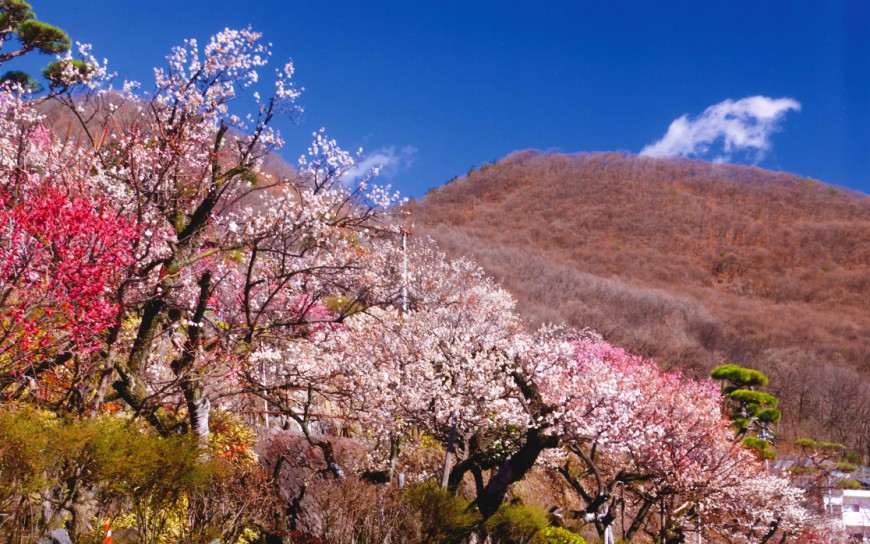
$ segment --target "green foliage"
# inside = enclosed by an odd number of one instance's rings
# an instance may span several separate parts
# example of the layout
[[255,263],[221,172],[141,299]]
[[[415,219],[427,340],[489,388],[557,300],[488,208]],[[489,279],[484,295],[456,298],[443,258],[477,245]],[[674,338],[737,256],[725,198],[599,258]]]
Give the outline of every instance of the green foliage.
[[[851,473],[858,469],[855,464],[843,461],[845,446],[839,443],[823,442],[818,442],[810,438],[801,438],[795,441],[795,445],[801,448],[803,454],[811,465],[803,467],[794,467],[789,471],[794,475],[811,475],[812,479],[808,480],[810,488],[815,487],[816,493],[822,486],[826,486],[834,472]],[[844,488],[851,488],[853,480],[843,479],[837,485],[847,486]]]
[[546,527],[536,536],[533,542],[536,544],[587,544],[585,539],[583,539],[580,535],[559,527]]
[[755,417],[760,421],[767,423],[775,423],[781,420],[782,415],[780,411],[776,409],[772,408],[766,408],[760,410],[756,412]]
[[35,17],[30,5],[20,0],[0,0],[0,30],[7,30],[12,29],[21,23]]
[[847,478],[839,479],[834,482],[834,487],[838,489],[847,489],[854,490],[861,489],[862,486],[860,481],[853,479]]
[[528,543],[548,527],[547,513],[540,507],[524,505],[518,502],[503,504],[499,509],[484,525],[487,532],[492,538],[494,542],[515,543]]
[[[834,456],[841,455],[846,450],[846,446],[842,443],[822,442],[817,442],[816,440],[806,437],[798,439],[793,444],[805,450],[805,453],[811,453],[814,455],[821,455],[829,458]],[[859,457],[856,462],[860,461]]]
[[777,456],[776,452],[770,449],[770,443],[763,439],[754,437],[746,437],[742,440],[742,444],[747,448],[755,452],[763,459],[775,459]]
[[70,47],[70,40],[66,33],[55,26],[31,19],[23,22],[17,26],[17,33],[18,37],[23,43],[26,48],[38,49],[40,52],[48,54],[56,54],[68,51]]
[[104,506],[102,515],[116,515],[129,508],[136,520],[142,539],[164,533],[183,515],[185,505],[182,499],[188,491],[207,484],[213,468],[204,462],[197,444],[186,436],[162,438],[137,425],[118,417],[105,417],[92,420],[71,420],[63,422],[54,453],[66,469],[57,477],[61,481],[80,475],[79,486],[97,491]]
[[453,542],[470,533],[480,522],[480,518],[474,509],[470,509],[470,503],[443,490],[431,481],[410,487],[406,492],[406,499],[419,513],[421,524],[421,533],[425,542],[438,543],[444,543]]
[[753,369],[745,368],[732,364],[727,364],[716,367],[710,374],[715,380],[727,380],[740,387],[763,387],[768,384],[768,380],[766,376],[759,371]]
[[772,407],[776,406],[778,402],[777,398],[769,394],[761,392],[741,389],[739,389],[732,392],[728,395],[732,400],[742,403],[760,405],[767,405]]
[[207,483],[214,468],[205,461],[197,443],[186,435],[163,438],[141,429],[132,428],[119,418],[105,418],[92,424],[88,421],[70,427],[70,435],[79,434],[79,440],[72,441],[76,448],[64,453],[67,457],[73,457],[79,448],[87,452],[87,458],[94,468],[93,472],[103,494],[117,497],[130,497],[136,510],[150,509],[149,514],[156,514],[161,510],[170,509],[184,492]]
[[[257,483],[257,465],[245,454],[252,438],[235,419],[224,424],[216,439],[221,455],[207,454],[190,435],[161,437],[139,422],[116,416],[107,416],[91,419],[62,418],[27,406],[8,405],[0,408],[0,518],[9,520],[8,527],[39,531],[58,526],[65,519],[72,519],[74,528],[81,534],[90,519],[130,518],[143,540],[162,538],[166,541],[176,541],[183,535],[206,534],[235,534],[247,527],[253,516],[237,503],[247,504],[257,492],[244,482]],[[16,542],[19,537],[0,528],[0,541]],[[229,517],[221,517],[218,505],[236,504]],[[42,506],[46,500],[57,506],[55,511],[48,511]],[[192,508],[192,503],[210,511],[207,515]],[[83,519],[85,510],[91,514]]]
[[55,460],[43,453],[49,450],[57,438],[56,421],[51,414],[30,408],[14,410],[7,406],[0,411],[0,512],[8,512],[19,497],[26,497],[36,494],[43,494],[52,484],[50,474],[57,468]]

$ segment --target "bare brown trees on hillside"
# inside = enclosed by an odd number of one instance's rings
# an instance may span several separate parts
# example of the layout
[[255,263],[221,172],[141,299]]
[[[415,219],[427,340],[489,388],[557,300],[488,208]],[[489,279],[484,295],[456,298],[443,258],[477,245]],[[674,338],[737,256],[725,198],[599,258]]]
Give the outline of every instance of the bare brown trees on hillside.
[[786,436],[805,434],[847,443],[866,453],[868,434],[860,421],[870,408],[864,393],[870,368],[870,314],[865,306],[870,286],[870,197],[797,176],[755,168],[693,161],[639,158],[617,153],[562,155],[523,151],[481,168],[434,191],[410,206],[418,234],[433,236],[450,255],[470,255],[517,296],[521,312],[535,322],[553,321],[597,329],[609,340],[659,360],[661,364],[705,372],[718,363],[731,362],[754,366],[770,374],[784,408]]

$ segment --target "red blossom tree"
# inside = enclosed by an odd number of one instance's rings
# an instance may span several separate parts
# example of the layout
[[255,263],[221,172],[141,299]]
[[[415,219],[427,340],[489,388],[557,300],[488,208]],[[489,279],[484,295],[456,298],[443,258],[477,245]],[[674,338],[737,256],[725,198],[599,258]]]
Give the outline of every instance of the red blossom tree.
[[[115,294],[126,266],[133,262],[133,246],[139,234],[137,226],[119,215],[111,203],[96,196],[54,183],[38,171],[43,162],[50,161],[51,143],[49,133],[38,124],[26,132],[15,155],[18,168],[0,178],[0,388],[10,397],[30,391],[44,400],[80,402],[80,383],[91,371],[88,354],[102,347],[100,335],[112,324],[119,311],[119,302]],[[5,102],[23,110],[29,107],[5,93]]]

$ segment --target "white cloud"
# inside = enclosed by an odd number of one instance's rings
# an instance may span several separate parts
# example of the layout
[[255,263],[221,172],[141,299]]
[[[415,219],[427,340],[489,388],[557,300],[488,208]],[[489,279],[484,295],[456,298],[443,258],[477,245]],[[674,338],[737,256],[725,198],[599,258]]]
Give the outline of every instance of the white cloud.
[[418,150],[412,146],[408,145],[400,148],[395,146],[384,147],[362,156],[351,169],[342,176],[343,181],[350,184],[363,178],[373,169],[377,169],[380,177],[387,178],[394,176],[400,171],[410,167],[413,163]]
[[776,99],[760,96],[753,96],[734,101],[729,99],[709,107],[698,117],[691,119],[685,114],[671,123],[666,134],[658,141],[643,147],[640,156],[659,157],[697,157],[706,155],[711,152],[711,146],[721,143],[721,150],[717,149],[716,162],[729,162],[734,152],[741,151],[754,152],[756,160],[761,160],[771,146],[770,135],[779,130],[779,123],[786,113],[792,110],[799,111],[802,105],[795,100],[787,97]]

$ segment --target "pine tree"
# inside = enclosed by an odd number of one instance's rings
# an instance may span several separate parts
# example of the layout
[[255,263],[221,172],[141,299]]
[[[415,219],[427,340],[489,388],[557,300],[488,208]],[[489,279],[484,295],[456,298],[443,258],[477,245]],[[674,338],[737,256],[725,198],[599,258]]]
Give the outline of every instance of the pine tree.
[[[68,52],[71,44],[69,36],[62,29],[38,20],[30,5],[22,0],[0,0],[0,48],[14,40],[19,44],[17,49],[0,53],[0,64],[34,51],[46,54],[56,54]],[[26,90],[37,92],[41,88],[40,84],[24,71],[8,71],[0,77],[0,82],[11,82],[19,85]],[[45,76],[52,82],[52,75],[62,71],[64,64],[60,62],[52,62],[44,71]]]
[[754,451],[763,459],[772,459],[777,456],[771,447],[771,441],[774,437],[769,426],[781,420],[781,412],[777,409],[778,397],[756,390],[767,385],[768,379],[762,372],[732,364],[726,364],[716,368],[710,373],[713,379],[724,382],[722,388],[722,395],[729,400],[730,409],[728,415],[733,423],[737,438],[748,448]]

